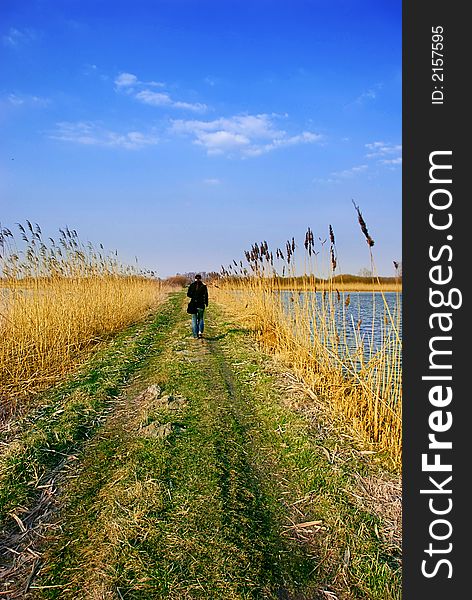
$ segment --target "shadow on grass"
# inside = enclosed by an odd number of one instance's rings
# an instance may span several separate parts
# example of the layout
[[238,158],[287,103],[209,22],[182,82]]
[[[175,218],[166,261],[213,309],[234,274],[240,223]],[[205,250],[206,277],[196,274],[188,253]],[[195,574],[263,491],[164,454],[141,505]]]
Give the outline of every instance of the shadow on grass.
[[227,333],[222,333],[222,334],[210,336],[204,336],[204,340],[205,339],[209,341],[217,341],[223,339],[227,336]]
[[246,335],[250,333],[250,330],[245,328],[230,328],[223,333],[207,336],[205,334],[204,338],[209,341],[217,341],[225,338],[229,335]]

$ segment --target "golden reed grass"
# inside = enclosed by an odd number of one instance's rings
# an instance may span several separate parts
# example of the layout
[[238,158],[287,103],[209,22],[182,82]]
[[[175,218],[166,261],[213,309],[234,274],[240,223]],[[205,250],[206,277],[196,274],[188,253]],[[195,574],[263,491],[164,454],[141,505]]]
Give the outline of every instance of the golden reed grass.
[[9,228],[0,229],[1,272],[0,285],[0,333],[3,341],[0,347],[0,399],[5,410],[14,410],[32,398],[34,394],[60,379],[84,358],[88,351],[107,336],[142,318],[164,298],[165,290],[160,281],[154,278],[152,273],[121,265],[115,253],[106,255],[102,246],[97,250],[91,244],[83,245],[75,231],[61,230],[58,242],[50,238],[45,243],[40,227],[27,221],[25,226],[18,224],[21,239],[19,243]]
[[[373,449],[386,452],[394,467],[400,467],[402,446],[401,285],[400,277],[393,281],[372,277],[370,285],[362,278],[335,275],[338,261],[334,233],[330,225],[328,239],[319,241],[316,252],[314,234],[309,228],[306,235],[304,256],[296,268],[296,245],[294,239],[288,240],[285,247],[272,252],[265,241],[245,252],[246,263],[233,261],[214,283],[212,292],[216,299],[224,304],[255,332],[264,348],[275,354],[293,369],[319,397],[345,418]],[[369,247],[372,271],[376,272],[371,250],[374,243],[357,206],[360,227]],[[386,291],[395,291],[395,302],[387,302]],[[330,273],[323,279],[318,274],[323,269]],[[365,306],[366,296],[369,304],[367,323]],[[357,292],[363,290],[371,291],[368,295]],[[303,275],[296,275],[302,269]]]

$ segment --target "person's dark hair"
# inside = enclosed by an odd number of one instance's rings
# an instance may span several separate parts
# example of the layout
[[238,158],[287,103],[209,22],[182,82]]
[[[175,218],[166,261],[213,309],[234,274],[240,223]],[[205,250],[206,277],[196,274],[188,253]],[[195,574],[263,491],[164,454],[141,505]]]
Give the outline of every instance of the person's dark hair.
[[196,274],[195,277],[196,280],[201,280],[201,276],[200,274]]

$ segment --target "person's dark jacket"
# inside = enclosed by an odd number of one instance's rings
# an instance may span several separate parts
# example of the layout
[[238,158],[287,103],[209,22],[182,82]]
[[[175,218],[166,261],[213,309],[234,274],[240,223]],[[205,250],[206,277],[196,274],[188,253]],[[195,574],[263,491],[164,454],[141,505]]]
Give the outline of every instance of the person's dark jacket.
[[187,296],[191,298],[197,308],[205,308],[208,304],[208,293],[207,286],[201,282],[192,282],[189,287],[187,292]]

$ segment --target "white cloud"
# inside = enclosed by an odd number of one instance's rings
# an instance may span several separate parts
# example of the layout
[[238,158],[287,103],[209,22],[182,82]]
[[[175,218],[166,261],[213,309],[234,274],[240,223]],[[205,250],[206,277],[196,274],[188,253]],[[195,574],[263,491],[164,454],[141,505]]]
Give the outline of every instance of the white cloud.
[[11,93],[6,96],[0,99],[0,102],[4,105],[8,105],[12,107],[44,108],[50,104],[50,100],[46,98],[34,95],[26,94],[21,94]]
[[83,145],[121,148],[133,150],[140,149],[144,147],[157,144],[159,139],[153,132],[149,133],[145,133],[137,131],[131,131],[124,133],[116,132],[104,129],[99,124],[91,122],[61,122],[57,123],[56,130],[50,133],[49,138],[57,140],[71,142]]
[[138,84],[138,78],[133,74],[124,72],[119,75],[115,78],[115,85],[119,88],[133,86]]
[[206,104],[202,103],[191,103],[179,101],[172,101],[171,107],[189,110],[196,112],[205,112],[208,108]]
[[382,82],[374,85],[370,88],[364,91],[353,101],[348,104],[347,107],[362,106],[369,102],[375,101],[377,98],[380,90],[381,90],[383,86]]
[[362,164],[363,165],[354,166],[348,169],[343,170],[334,172],[331,172],[327,178],[317,178],[313,179],[313,183],[330,184],[338,184],[341,182],[354,177],[368,170],[368,165]]
[[158,87],[162,88],[166,87],[165,83],[152,81],[144,82],[139,80],[137,76],[131,73],[125,72],[121,72],[115,79],[115,86],[116,91],[125,93],[132,96],[138,101],[151,106],[160,107],[164,106],[166,107],[192,111],[195,112],[204,112],[208,107],[202,103],[191,103],[173,99],[168,92],[156,92],[149,88]]
[[131,73],[126,72],[122,72],[115,78],[114,82],[117,88],[120,89],[131,87],[165,87],[165,83],[161,82],[151,81],[140,81],[136,75]]
[[250,155],[256,156],[275,149],[287,146],[291,146],[304,143],[313,143],[321,140],[323,136],[309,132],[303,132],[300,134],[288,137],[276,138],[272,142],[253,149],[249,149],[247,154]]
[[366,156],[369,158],[383,157],[388,155],[401,153],[402,149],[402,144],[396,144],[388,143],[381,141],[376,141],[376,142],[365,144],[365,147],[370,151]]
[[197,103],[190,103],[173,100],[168,93],[162,92],[154,92],[150,90],[143,90],[137,93],[133,96],[139,101],[152,106],[165,106],[189,110],[197,112],[204,112],[207,108],[206,104]]
[[221,183],[221,180],[220,180],[216,178],[208,178],[203,180],[203,183],[207,185],[213,186],[218,185]]
[[9,94],[7,98],[8,103],[15,106],[20,106],[24,104],[25,102],[24,98],[21,97],[15,94]]
[[210,154],[220,154],[241,148],[243,146],[247,146],[250,144],[250,140],[246,136],[228,131],[216,131],[214,132],[200,132],[197,138],[196,143],[205,147],[209,155]]
[[387,142],[377,141],[365,145],[369,151],[366,158],[377,159],[378,163],[394,167],[402,164],[402,159],[401,155],[402,149],[402,144],[394,144]]
[[393,169],[402,164],[401,152],[402,148],[401,144],[394,144],[389,142],[379,141],[375,141],[364,145],[369,152],[364,156],[369,159],[373,159],[373,162],[369,162],[351,167],[350,168],[330,173],[327,178],[317,178],[313,180],[316,183],[326,184],[339,183],[346,180],[367,172],[366,177],[374,176],[382,164]]
[[30,29],[25,29],[21,30],[12,27],[2,38],[3,44],[12,48],[16,48],[24,44],[35,40],[37,36],[35,32]]
[[238,115],[227,118],[220,118],[212,121],[190,120],[174,120],[171,128],[173,132],[191,136],[195,144],[203,146],[209,154],[226,154],[233,155],[237,154],[245,157],[256,156],[282,147],[304,143],[312,143],[320,140],[322,136],[309,132],[303,132],[297,135],[289,136],[286,131],[277,128],[274,122],[277,115],[259,114],[257,115]]
[[162,106],[167,105],[167,106],[172,104],[169,94],[165,93],[159,93],[148,90],[144,90],[135,94],[135,98],[140,101],[147,104],[155,106]]
[[362,164],[364,165],[355,166],[348,169],[336,172],[331,173],[331,176],[335,178],[340,178],[342,179],[351,177],[357,174],[365,171],[368,169],[368,165]]
[[396,157],[398,158],[390,159],[386,159],[381,161],[382,164],[391,165],[398,165],[402,164],[402,157]]
[[372,100],[376,99],[377,95],[377,91],[373,89],[369,89],[361,94],[359,96],[356,100],[356,102],[361,103],[365,101],[366,100]]

